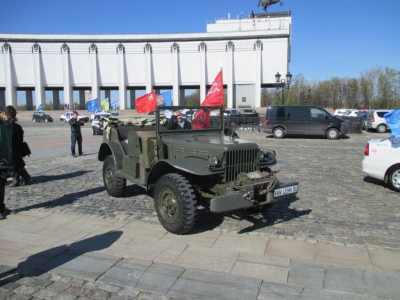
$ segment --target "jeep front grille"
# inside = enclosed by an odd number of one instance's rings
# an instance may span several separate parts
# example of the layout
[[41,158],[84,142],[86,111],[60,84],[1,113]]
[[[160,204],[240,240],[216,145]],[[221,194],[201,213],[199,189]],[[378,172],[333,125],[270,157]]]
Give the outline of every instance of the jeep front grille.
[[225,167],[225,182],[230,182],[235,181],[238,174],[242,172],[246,173],[255,171],[260,169],[260,162],[259,158],[260,156],[259,149],[251,149],[249,150],[240,150],[230,151],[225,153],[226,162]]

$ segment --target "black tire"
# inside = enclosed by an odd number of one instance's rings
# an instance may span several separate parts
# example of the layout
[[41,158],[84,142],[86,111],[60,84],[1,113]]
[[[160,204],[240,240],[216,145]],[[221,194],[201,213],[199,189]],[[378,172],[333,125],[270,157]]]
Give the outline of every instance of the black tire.
[[92,129],[92,135],[96,135],[95,131]]
[[176,234],[183,234],[192,229],[196,222],[197,218],[197,200],[193,188],[185,178],[178,174],[168,174],[163,176],[157,181],[154,193],[155,208],[160,222],[167,231]]
[[379,133],[385,133],[387,130],[387,126],[385,124],[381,124],[377,126],[376,131]]
[[282,129],[284,128],[278,127],[273,130],[273,135],[276,139],[280,139],[284,138],[285,134],[284,130]]
[[391,189],[397,192],[400,192],[400,164],[393,166],[389,169],[388,176],[388,184]]
[[103,166],[103,177],[104,185],[109,195],[115,197],[120,197],[124,195],[126,186],[126,180],[125,178],[116,176],[115,169],[115,163],[113,155],[108,155],[104,161]]
[[338,130],[334,128],[329,128],[331,129],[328,129],[326,133],[326,137],[330,140],[335,140],[339,138],[340,134]]

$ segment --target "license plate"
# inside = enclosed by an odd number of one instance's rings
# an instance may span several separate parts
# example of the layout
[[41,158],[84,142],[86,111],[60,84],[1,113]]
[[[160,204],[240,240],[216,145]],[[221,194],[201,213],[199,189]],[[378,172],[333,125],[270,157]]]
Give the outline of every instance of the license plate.
[[290,194],[293,194],[298,192],[298,185],[293,185],[295,186],[291,186],[277,189],[274,190],[274,197],[278,197]]

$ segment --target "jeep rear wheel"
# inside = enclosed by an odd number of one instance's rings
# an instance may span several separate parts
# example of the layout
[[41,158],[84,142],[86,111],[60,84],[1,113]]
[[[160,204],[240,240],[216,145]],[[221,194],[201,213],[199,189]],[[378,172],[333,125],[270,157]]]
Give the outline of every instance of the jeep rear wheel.
[[115,164],[113,155],[108,155],[104,161],[103,168],[103,178],[104,184],[108,194],[111,196],[115,197],[119,197],[123,196],[125,191],[126,185],[126,179],[121,177],[116,176],[115,171]]
[[168,174],[161,177],[156,184],[154,193],[155,207],[159,220],[165,229],[170,232],[176,234],[183,234],[192,229],[196,222],[197,218],[197,200],[193,189],[187,180],[182,176],[178,174]]

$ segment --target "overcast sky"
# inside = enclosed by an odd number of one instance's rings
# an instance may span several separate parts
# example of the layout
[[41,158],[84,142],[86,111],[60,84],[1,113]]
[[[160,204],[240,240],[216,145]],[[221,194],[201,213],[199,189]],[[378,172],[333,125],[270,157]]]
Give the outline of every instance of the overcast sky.
[[[340,0],[283,0],[283,5],[276,4],[270,7],[268,11],[292,11],[292,55],[289,67],[291,73],[295,76],[301,73],[307,78],[318,81],[326,80],[335,77],[358,77],[361,71],[369,70],[378,66],[389,67],[400,71],[400,15],[400,0],[352,0],[348,1]],[[15,0],[1,1],[0,20],[0,33],[24,33],[95,34],[112,34],[117,33],[136,34],[151,33],[155,34],[205,32],[207,22],[213,22],[217,19],[230,17],[235,18],[243,13],[243,18],[248,18],[252,11],[259,13],[264,12],[257,5],[259,0],[237,0],[225,1],[221,0],[163,1],[157,0],[149,1],[127,0]]]

